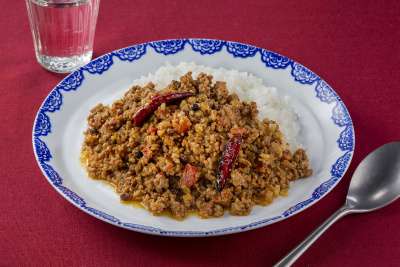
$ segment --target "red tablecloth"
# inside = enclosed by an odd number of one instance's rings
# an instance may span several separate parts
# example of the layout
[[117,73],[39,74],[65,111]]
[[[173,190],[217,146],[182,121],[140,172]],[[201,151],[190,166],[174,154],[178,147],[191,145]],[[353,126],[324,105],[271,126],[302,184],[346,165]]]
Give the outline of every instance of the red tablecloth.
[[[344,203],[351,177],[356,167],[369,152],[386,143],[400,140],[400,81],[399,77],[400,55],[400,5],[398,1],[237,1],[168,1],[130,0],[110,1],[102,0],[100,7],[94,49],[94,58],[123,47],[150,41],[175,38],[212,38],[246,43],[279,53],[309,68],[327,82],[340,96],[350,112],[355,128],[356,143],[354,156],[349,169],[340,183],[325,197],[307,210],[285,220],[266,227],[232,235],[200,238],[176,238],[147,235],[120,228],[101,221],[76,208],[53,189],[41,172],[34,157],[31,138],[34,118],[41,104],[50,91],[66,76],[45,71],[36,61],[26,8],[24,1],[1,1],[0,38],[0,112],[2,119],[0,126],[0,204],[0,266],[109,266],[179,266],[183,265],[250,266],[271,266],[300,242]],[[338,221],[296,262],[294,266],[400,266],[400,199],[389,206],[369,214],[350,215]]]

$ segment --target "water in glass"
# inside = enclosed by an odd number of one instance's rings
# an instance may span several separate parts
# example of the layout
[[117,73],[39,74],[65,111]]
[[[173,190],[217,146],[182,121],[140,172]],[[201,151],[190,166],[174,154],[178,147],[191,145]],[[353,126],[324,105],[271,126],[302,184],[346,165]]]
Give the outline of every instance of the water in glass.
[[93,42],[100,0],[26,0],[37,60],[46,69],[54,72],[63,73],[68,73],[86,64],[91,60],[93,48]]

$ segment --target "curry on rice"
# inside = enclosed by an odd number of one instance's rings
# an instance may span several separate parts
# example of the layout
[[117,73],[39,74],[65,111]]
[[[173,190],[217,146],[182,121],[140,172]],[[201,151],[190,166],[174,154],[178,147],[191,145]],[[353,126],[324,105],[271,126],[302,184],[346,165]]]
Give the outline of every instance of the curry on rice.
[[[87,161],[87,170],[90,177],[106,181],[113,184],[122,201],[139,201],[151,214],[160,214],[165,210],[170,210],[175,220],[183,220],[189,211],[196,210],[201,218],[219,217],[223,215],[226,208],[232,216],[249,215],[254,205],[269,205],[279,195],[287,195],[290,181],[310,176],[313,170],[309,168],[308,159],[303,149],[299,149],[292,154],[276,122],[266,118],[261,121],[255,118],[258,112],[256,102],[241,102],[236,94],[230,94],[224,82],[212,82],[212,77],[201,72],[195,80],[189,72],[177,81],[172,81],[164,90],[156,91],[154,83],[149,83],[146,87],[133,86],[121,99],[114,102],[111,107],[100,104],[92,109],[88,118],[89,127],[84,133],[85,137],[82,152]],[[178,92],[185,92],[185,98],[169,103],[162,103],[139,123],[133,119],[138,112],[151,106],[155,100]],[[228,158],[226,146],[233,138],[238,152],[231,164],[226,181],[222,185],[218,178],[221,167]],[[236,142],[240,139],[240,146]]]

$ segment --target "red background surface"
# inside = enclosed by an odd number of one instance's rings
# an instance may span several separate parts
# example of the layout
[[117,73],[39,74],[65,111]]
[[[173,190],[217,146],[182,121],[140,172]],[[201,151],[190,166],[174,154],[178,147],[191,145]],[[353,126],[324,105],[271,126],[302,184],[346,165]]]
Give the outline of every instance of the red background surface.
[[[172,38],[212,38],[246,43],[279,53],[309,68],[322,78],[339,94],[349,111],[355,127],[356,144],[353,160],[344,178],[328,195],[307,210],[285,220],[263,228],[226,236],[199,238],[178,238],[154,236],[122,229],[99,220],[76,208],[53,189],[41,172],[34,157],[31,138],[33,124],[37,111],[47,95],[66,75],[55,74],[42,69],[36,61],[26,8],[24,1],[1,1],[0,7],[0,64],[0,184],[0,266],[95,266],[104,265],[127,266],[179,266],[183,265],[254,266],[270,266],[291,250],[344,203],[351,177],[356,167],[369,152],[386,143],[400,140],[400,81],[399,77],[400,55],[400,1],[209,1],[150,1],[132,0],[101,1],[94,47],[94,57],[134,44]],[[400,266],[400,199],[386,208],[367,214],[350,215],[338,221],[296,262],[294,266]]]

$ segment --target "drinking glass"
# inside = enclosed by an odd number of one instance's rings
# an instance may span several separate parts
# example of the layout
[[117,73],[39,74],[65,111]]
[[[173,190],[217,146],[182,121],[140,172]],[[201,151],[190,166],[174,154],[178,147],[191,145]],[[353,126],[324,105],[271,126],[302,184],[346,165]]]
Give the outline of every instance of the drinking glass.
[[26,0],[27,7],[37,60],[41,66],[50,71],[58,73],[69,73],[89,62],[92,57],[94,36],[97,19],[100,0]]

